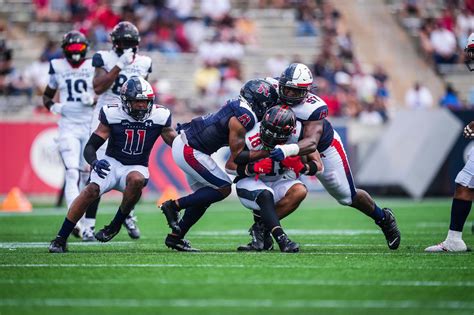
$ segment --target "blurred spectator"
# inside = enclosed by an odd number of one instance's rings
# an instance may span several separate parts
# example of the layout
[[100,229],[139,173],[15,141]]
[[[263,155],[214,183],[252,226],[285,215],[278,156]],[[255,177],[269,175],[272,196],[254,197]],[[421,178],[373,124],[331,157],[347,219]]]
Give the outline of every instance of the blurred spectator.
[[167,2],[167,6],[174,11],[175,11],[176,16],[180,21],[185,22],[192,16],[193,9],[195,4],[195,0],[168,0]]
[[362,123],[368,125],[379,125],[384,123],[384,120],[380,112],[379,112],[375,109],[375,105],[372,103],[363,103],[363,108],[361,112],[359,113],[358,120]]
[[[23,76],[26,84],[32,88],[33,95],[38,96],[42,96],[43,93],[49,81],[49,60],[47,59],[45,54],[42,54],[39,59],[31,64],[25,68]],[[42,105],[41,99],[38,98],[34,101],[38,103],[35,105]]]
[[338,45],[339,53],[339,57],[349,61],[353,61],[353,47],[352,36],[350,32],[345,32],[344,34],[340,34],[338,35],[336,40]]
[[448,108],[452,110],[458,110],[463,108],[462,104],[457,94],[452,85],[448,83],[446,86],[445,93],[441,98],[439,102],[440,106]]
[[318,78],[316,82],[317,88],[316,92],[319,97],[324,101],[325,101],[328,107],[329,115],[335,117],[340,116],[341,112],[340,103],[336,95],[331,91],[329,83],[326,79],[322,78]]
[[210,94],[215,94],[217,87],[218,89],[220,78],[220,74],[219,70],[210,63],[209,62],[205,62],[203,67],[199,68],[194,75],[194,83],[195,87],[200,95],[202,96]]
[[358,63],[354,66],[356,67],[355,72],[352,79],[352,83],[357,93],[359,100],[369,103],[374,101],[374,97],[378,89],[377,82],[373,76],[368,73],[367,69],[363,69]]
[[12,49],[8,47],[7,43],[5,39],[0,39],[0,95],[17,95],[24,94],[31,95],[31,89],[27,82],[24,79],[22,73],[18,71],[14,68],[12,63],[13,55]]
[[244,13],[241,17],[236,20],[235,24],[235,28],[236,34],[238,41],[246,45],[253,46],[257,44],[256,36],[257,30],[255,22],[248,17],[248,14]]
[[272,57],[267,60],[265,64],[269,76],[274,77],[279,77],[286,68],[290,63],[290,62],[283,54],[279,53]]
[[231,8],[230,1],[228,0],[201,0],[201,12],[204,19],[206,25],[217,24],[221,22],[225,19],[229,12]]
[[296,9],[296,15],[297,27],[296,36],[317,36],[315,7],[316,3],[313,1],[303,0],[298,2]]
[[458,43],[458,45],[460,49],[464,49],[465,44],[467,41],[467,39],[471,32],[474,32],[474,12],[466,10],[461,10],[458,15],[456,21],[456,31]]
[[43,60],[49,61],[56,58],[61,58],[62,56],[62,50],[58,47],[57,43],[49,39],[46,44],[44,49],[41,55],[40,59]]
[[405,103],[408,108],[413,109],[425,109],[433,107],[433,98],[431,93],[426,87],[422,86],[419,82],[415,82],[414,86],[407,91],[405,97]]
[[36,8],[35,12],[36,14],[36,18],[38,21],[55,22],[66,22],[71,20],[71,14],[68,1],[64,0],[34,0],[33,2]]
[[435,27],[430,36],[430,40],[434,50],[434,54],[433,57],[436,65],[445,64],[451,64],[457,62],[457,45],[456,38],[453,32],[445,28],[439,22],[435,24]]

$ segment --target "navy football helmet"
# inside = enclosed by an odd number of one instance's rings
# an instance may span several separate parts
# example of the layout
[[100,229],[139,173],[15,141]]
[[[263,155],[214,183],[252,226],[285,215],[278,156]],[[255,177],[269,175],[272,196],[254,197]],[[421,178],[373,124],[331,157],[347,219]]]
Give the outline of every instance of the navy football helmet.
[[282,102],[287,105],[295,106],[303,102],[312,86],[313,81],[313,77],[311,72],[307,66],[303,64],[299,63],[293,63],[284,70],[279,79],[279,96]]
[[[136,76],[132,77],[123,84],[121,88],[120,95],[122,103],[122,107],[127,114],[136,120],[142,121],[148,118],[151,112],[153,106],[155,95],[154,97],[154,92],[150,84],[144,79],[140,77]],[[134,107],[134,102],[142,100],[147,100],[147,105],[145,109],[138,109]]]
[[122,55],[124,50],[127,49],[132,48],[134,53],[137,53],[138,47],[140,40],[139,32],[136,26],[129,22],[125,21],[119,23],[115,26],[110,34],[113,45],[113,49],[119,56]]
[[89,45],[89,43],[85,35],[78,31],[70,31],[63,36],[62,44],[61,45],[64,55],[68,61],[72,64],[79,64],[85,59],[86,55]]
[[283,105],[277,105],[267,110],[262,120],[260,127],[260,138],[263,144],[266,149],[273,149],[276,145],[280,145],[286,143],[296,126],[296,116],[289,106]]
[[266,110],[276,105],[278,101],[278,93],[272,84],[262,79],[254,79],[249,81],[241,88],[240,95],[243,99],[245,99],[250,106],[257,117],[260,122]]

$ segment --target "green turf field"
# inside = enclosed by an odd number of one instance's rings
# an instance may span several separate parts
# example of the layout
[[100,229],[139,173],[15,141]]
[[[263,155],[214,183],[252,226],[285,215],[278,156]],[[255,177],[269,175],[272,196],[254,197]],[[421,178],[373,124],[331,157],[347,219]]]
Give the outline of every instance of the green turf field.
[[[138,208],[139,223],[143,238],[133,242],[124,231],[108,244],[84,244],[71,239],[68,254],[47,254],[47,245],[54,236],[63,220],[64,212],[53,209],[37,209],[31,214],[0,214],[0,314],[296,314],[474,314],[474,257],[472,253],[458,254],[425,254],[422,249],[444,239],[449,221],[450,199],[430,200],[418,203],[407,200],[382,200],[378,204],[393,207],[402,233],[402,243],[399,251],[389,251],[382,234],[368,218],[353,209],[340,206],[329,200],[313,198],[304,202],[300,209],[282,222],[291,239],[300,243],[302,250],[296,254],[282,254],[277,251],[262,253],[237,253],[235,247],[248,241],[247,230],[251,222],[251,215],[236,201],[226,201],[213,206],[188,235],[193,246],[201,249],[202,253],[177,253],[166,248],[163,241],[168,230],[163,216],[152,204],[142,203]],[[115,211],[115,204],[103,205],[99,213],[98,226],[108,223]],[[464,231],[464,239],[468,245],[474,245],[474,237],[471,232],[472,213]]]

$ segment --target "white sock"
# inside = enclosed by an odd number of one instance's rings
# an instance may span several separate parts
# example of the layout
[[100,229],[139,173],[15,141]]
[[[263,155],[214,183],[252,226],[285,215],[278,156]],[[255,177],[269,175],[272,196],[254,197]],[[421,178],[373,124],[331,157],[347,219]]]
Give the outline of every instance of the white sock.
[[85,216],[83,220],[83,224],[86,228],[90,228],[95,227],[95,225],[96,219],[92,218],[85,218]]
[[450,230],[449,229],[448,234],[446,240],[462,240],[462,232]]

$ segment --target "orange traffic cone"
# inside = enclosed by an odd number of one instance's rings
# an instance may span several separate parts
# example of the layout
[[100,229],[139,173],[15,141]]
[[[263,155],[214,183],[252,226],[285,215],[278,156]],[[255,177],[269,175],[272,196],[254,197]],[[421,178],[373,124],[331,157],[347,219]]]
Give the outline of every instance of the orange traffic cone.
[[171,185],[170,185],[166,187],[161,196],[157,201],[157,205],[158,207],[162,205],[161,204],[170,199],[176,200],[175,199],[179,198],[179,194],[175,187]]
[[32,206],[31,204],[18,187],[13,187],[7,195],[6,199],[3,202],[0,209],[1,211],[16,212],[32,212]]

